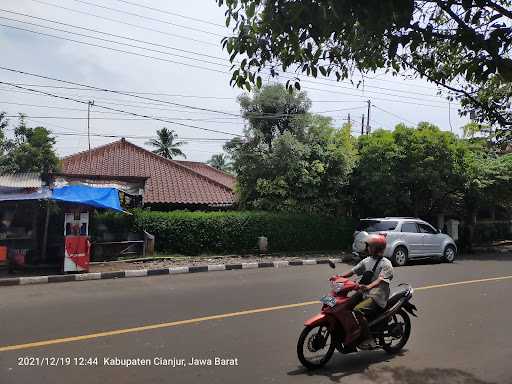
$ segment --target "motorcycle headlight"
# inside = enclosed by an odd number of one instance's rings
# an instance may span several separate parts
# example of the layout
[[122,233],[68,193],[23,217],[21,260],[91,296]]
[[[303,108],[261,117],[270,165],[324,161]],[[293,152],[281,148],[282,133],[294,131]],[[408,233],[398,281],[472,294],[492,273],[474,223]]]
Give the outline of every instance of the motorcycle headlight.
[[344,284],[339,282],[332,282],[331,285],[332,290],[336,293],[338,293],[344,288]]

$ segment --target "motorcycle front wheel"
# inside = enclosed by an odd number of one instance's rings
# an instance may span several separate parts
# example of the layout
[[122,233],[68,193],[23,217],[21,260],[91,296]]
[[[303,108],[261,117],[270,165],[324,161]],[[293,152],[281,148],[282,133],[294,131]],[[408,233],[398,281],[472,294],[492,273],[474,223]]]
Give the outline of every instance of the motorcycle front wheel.
[[380,343],[382,347],[387,353],[394,354],[398,353],[405,345],[410,337],[411,329],[411,323],[409,315],[401,308],[397,313],[390,317],[383,335],[380,339]]
[[334,353],[335,345],[327,323],[310,326],[306,326],[300,335],[297,346],[297,352],[299,360],[305,368],[312,369],[320,368],[328,362]]

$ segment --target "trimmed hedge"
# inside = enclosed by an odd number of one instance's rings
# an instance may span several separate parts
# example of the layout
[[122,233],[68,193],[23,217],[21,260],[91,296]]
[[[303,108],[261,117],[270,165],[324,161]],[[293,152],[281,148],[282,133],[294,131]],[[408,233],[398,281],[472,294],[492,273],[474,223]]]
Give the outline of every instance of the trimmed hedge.
[[489,243],[496,240],[503,240],[512,239],[511,224],[510,222],[478,222],[475,226],[473,243]]
[[352,219],[343,217],[333,217],[297,214],[289,214],[247,211],[243,212],[193,212],[183,211],[163,212],[134,210],[134,225],[139,230],[144,230],[156,236],[156,249],[160,252],[178,253],[189,255],[195,255],[205,253],[214,254],[239,253],[251,252],[257,249],[257,237],[266,236],[269,242],[269,251],[296,251],[346,249],[350,246],[355,223]]

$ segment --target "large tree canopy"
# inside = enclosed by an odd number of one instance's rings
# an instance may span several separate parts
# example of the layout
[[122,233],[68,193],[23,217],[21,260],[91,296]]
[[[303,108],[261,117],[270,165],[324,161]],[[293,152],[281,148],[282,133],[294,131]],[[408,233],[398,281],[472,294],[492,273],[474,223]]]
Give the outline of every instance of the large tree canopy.
[[[237,175],[239,202],[243,208],[270,210],[334,213],[347,204],[349,199],[346,190],[356,157],[355,141],[350,134],[350,125],[340,129],[334,129],[330,118],[305,113],[311,104],[305,94],[297,92],[288,93],[284,86],[269,86],[255,92],[252,96],[247,95],[239,99],[245,116],[250,122],[244,138],[235,138],[224,147],[233,160],[233,169]],[[265,111],[272,115],[264,115]]]
[[[261,71],[266,67],[273,76],[288,70],[309,75],[335,76],[339,80],[350,77],[354,71],[367,72],[384,68],[395,73],[414,73],[448,89],[461,100],[463,114],[471,112],[478,121],[499,125],[503,129],[498,133],[501,139],[511,139],[512,115],[510,104],[512,93],[512,13],[510,0],[305,0],[298,1],[277,0],[217,0],[219,5],[226,7],[226,25],[233,25],[234,36],[228,37],[223,42],[234,64],[232,83],[242,87],[250,87],[252,83],[261,85]],[[289,85],[298,88],[300,79],[296,77]]]
[[[0,133],[0,173],[40,172],[58,171],[59,167],[59,160],[56,154],[54,146],[56,142],[49,131],[43,127],[37,127],[33,128],[27,127],[23,115],[20,115],[19,123],[14,129],[14,137],[11,139],[4,139],[2,144],[3,133]],[[8,126],[8,122],[0,114],[0,132]]]
[[378,129],[374,134],[359,137],[359,161],[352,178],[352,191],[358,216],[400,215],[429,217],[436,213],[453,208],[454,199],[463,192],[465,177],[465,156],[468,150],[467,145],[450,133],[441,131],[438,127],[428,123],[420,123],[416,129],[399,124],[393,132]]

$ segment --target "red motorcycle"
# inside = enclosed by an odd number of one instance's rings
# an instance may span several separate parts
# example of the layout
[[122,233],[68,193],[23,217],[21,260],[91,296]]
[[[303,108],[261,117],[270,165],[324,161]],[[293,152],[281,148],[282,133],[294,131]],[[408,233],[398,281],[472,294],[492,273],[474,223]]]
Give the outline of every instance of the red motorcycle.
[[[308,369],[319,368],[328,362],[336,349],[343,354],[355,352],[361,349],[366,349],[359,345],[361,341],[361,328],[358,320],[352,311],[354,307],[361,299],[358,283],[335,274],[329,279],[332,289],[330,294],[321,298],[322,308],[320,313],[305,322],[305,327],[299,338],[297,346],[297,352],[300,362]],[[411,322],[408,313],[416,317],[416,308],[410,301],[413,295],[413,288],[407,284],[406,287],[390,296],[386,307],[373,318],[368,319],[369,330],[376,343],[376,349],[382,349],[391,354],[399,352],[405,345],[410,337],[411,329]],[[329,261],[330,268],[336,268],[333,263]]]

